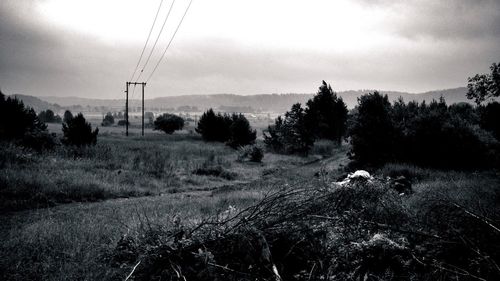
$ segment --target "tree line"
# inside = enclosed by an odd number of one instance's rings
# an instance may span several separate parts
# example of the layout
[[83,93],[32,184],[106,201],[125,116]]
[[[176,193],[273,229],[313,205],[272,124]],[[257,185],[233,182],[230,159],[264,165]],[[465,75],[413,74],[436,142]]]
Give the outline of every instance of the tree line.
[[335,141],[339,144],[344,140],[351,144],[349,155],[354,166],[375,166],[390,162],[402,162],[440,168],[464,169],[500,166],[500,104],[493,99],[500,96],[500,64],[494,63],[490,69],[492,73],[477,75],[469,79],[467,98],[475,100],[477,107],[464,103],[447,105],[443,98],[428,103],[412,101],[405,103],[402,98],[391,104],[387,95],[381,95],[378,91],[358,97],[358,105],[349,112],[343,101],[324,80],[316,95],[306,103],[306,107],[302,108],[301,104],[295,104],[283,116],[279,116],[264,132],[264,142],[268,149],[281,153],[307,155],[317,139],[327,139]]
[[[467,98],[475,100],[477,107],[464,103],[447,105],[444,99],[434,100],[430,103],[411,101],[407,103],[401,98],[391,104],[387,95],[381,95],[378,91],[358,97],[358,106],[349,111],[342,98],[337,95],[324,80],[315,95],[307,101],[304,107],[299,103],[293,105],[283,116],[279,116],[263,133],[266,148],[277,153],[307,155],[317,139],[328,139],[340,145],[344,141],[350,143],[351,148],[349,153],[354,165],[375,166],[390,162],[404,162],[441,168],[470,168],[500,166],[500,103],[493,100],[500,95],[500,83],[499,64],[494,63],[491,67],[491,73],[478,75],[468,79],[468,89]],[[48,110],[36,114],[33,109],[25,107],[23,103],[15,98],[7,97],[0,92],[0,140],[14,141],[21,145],[39,150],[51,148],[58,142],[54,134],[48,134],[46,122],[62,123],[63,137],[60,141],[64,144],[80,146],[97,143],[98,128],[93,129],[81,113],[74,116],[67,110],[62,118]],[[208,109],[200,118],[195,130],[206,141],[222,142],[233,148],[238,148],[255,143],[256,133],[243,113],[221,114]],[[153,122],[154,130],[161,130],[168,134],[184,128],[184,119],[177,115],[166,113],[157,117]],[[114,124],[114,116],[109,112],[103,119],[102,126]]]
[[[22,101],[15,98],[7,97],[0,91],[0,141],[10,142],[39,151],[52,149],[60,142],[64,144],[80,146],[87,145],[91,145],[97,143],[98,128],[92,130],[91,124],[87,122],[81,113],[75,116],[69,111],[65,111],[63,119],[56,115],[50,110],[43,111],[38,114],[31,108],[25,106]],[[57,139],[56,134],[48,132],[46,123],[52,122],[62,123],[63,138]]]

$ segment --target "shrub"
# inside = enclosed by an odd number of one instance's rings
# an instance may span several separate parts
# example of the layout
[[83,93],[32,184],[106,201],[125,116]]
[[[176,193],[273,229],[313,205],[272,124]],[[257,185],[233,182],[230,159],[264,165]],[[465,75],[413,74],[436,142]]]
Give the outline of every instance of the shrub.
[[269,149],[276,152],[284,152],[283,127],[283,118],[279,115],[275,121],[275,125],[269,125],[267,131],[263,131],[264,138],[264,142],[268,149]]
[[496,139],[500,141],[500,103],[494,102],[486,105],[487,106],[482,106],[478,108],[479,113],[480,117],[480,127],[490,132],[494,135]]
[[154,128],[154,113],[152,112],[145,112],[144,117],[147,121],[148,122],[144,125],[148,128]]
[[203,113],[199,120],[197,125],[196,132],[202,135],[202,138],[206,141],[213,141],[224,142],[228,141],[231,137],[231,132],[230,127],[232,123],[231,117],[225,114],[223,115],[219,113],[217,114],[214,113],[213,109],[210,109]]
[[70,112],[72,111],[66,110],[63,116],[63,122],[68,123],[72,118],[73,120],[73,114]]
[[262,160],[264,156],[264,152],[262,148],[258,146],[254,145],[250,146],[245,146],[240,148],[240,152],[238,156],[238,160],[241,161],[247,159],[252,162],[260,163]]
[[41,111],[38,115],[38,117],[41,122],[50,123],[61,123],[62,121],[61,117],[59,115],[55,115],[53,111],[49,109],[45,110],[47,111]]
[[242,114],[234,114],[230,115],[218,113],[216,115],[212,108],[203,113],[197,125],[196,132],[202,135],[202,138],[206,141],[213,141],[224,142],[231,147],[235,148],[253,143],[256,138],[256,131],[252,129],[246,117]]
[[320,155],[324,157],[327,157],[332,156],[335,149],[338,149],[338,143],[334,141],[324,139],[315,142],[313,148],[312,146],[311,154],[316,155]]
[[230,137],[227,143],[230,147],[235,148],[246,145],[254,143],[256,138],[256,131],[252,129],[248,121],[244,115],[240,114],[233,114],[231,118],[231,124],[229,128],[230,132]]
[[64,135],[62,140],[63,144],[80,146],[89,145],[95,145],[97,141],[98,128],[92,131],[91,124],[87,122],[82,113],[80,113],[74,117],[66,122],[64,122],[62,130]]
[[36,131],[25,134],[20,142],[22,146],[31,148],[36,151],[40,152],[44,150],[52,150],[59,144],[56,133],[50,133],[45,130],[43,131]]
[[307,155],[311,147],[314,143],[314,137],[311,132],[307,127],[304,116],[304,110],[299,103],[292,105],[291,110],[285,113],[285,118],[278,117],[273,126],[269,126],[267,130],[264,133],[264,142],[268,148],[280,153]]
[[154,122],[154,130],[159,130],[163,131],[167,134],[171,134],[175,131],[178,130],[182,130],[184,126],[184,119],[176,115],[172,114],[165,113],[165,114],[158,116],[156,120]]
[[[119,120],[117,124],[119,126],[125,126],[127,123],[127,121],[125,120]],[[129,123],[130,125],[130,122]]]
[[495,147],[495,140],[487,133],[476,125],[470,124],[461,118],[448,116],[446,112],[440,113],[432,110],[420,114],[407,129],[408,133],[405,137],[408,139],[409,146],[407,155],[399,155],[400,159],[426,166],[431,166],[441,168],[478,168],[487,165],[487,160],[490,148]]
[[114,124],[114,118],[111,112],[108,112],[103,119],[102,123],[100,124],[103,126],[110,126]]

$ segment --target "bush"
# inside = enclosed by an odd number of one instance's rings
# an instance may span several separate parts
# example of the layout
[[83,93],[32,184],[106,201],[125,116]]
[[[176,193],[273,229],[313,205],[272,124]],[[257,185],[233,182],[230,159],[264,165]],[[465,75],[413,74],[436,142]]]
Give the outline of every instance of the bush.
[[66,122],[64,122],[62,130],[64,135],[62,140],[63,144],[80,146],[91,145],[95,145],[97,141],[98,129],[97,127],[93,132],[92,129],[91,124],[87,122],[82,113],[79,114]]
[[307,155],[314,142],[314,137],[311,132],[307,127],[304,116],[304,110],[299,103],[292,105],[291,110],[285,113],[285,117],[284,119],[279,116],[276,120],[274,125],[269,127],[264,133],[264,141],[267,147],[279,153]]
[[205,141],[213,141],[224,142],[233,148],[254,143],[256,136],[256,131],[252,129],[246,117],[242,114],[234,114],[230,115],[218,113],[216,115],[212,108],[203,113],[197,125],[196,132],[200,134]]
[[184,119],[176,115],[172,114],[165,113],[165,114],[158,116],[154,122],[154,130],[159,130],[163,131],[167,134],[171,134],[175,131],[178,130],[182,130],[184,126]]
[[233,148],[237,148],[238,147],[243,146],[254,143],[256,138],[256,131],[252,129],[248,121],[244,115],[240,114],[233,114],[231,118],[231,124],[229,128],[230,132],[230,137],[226,144]]
[[264,157],[264,153],[263,149],[258,146],[254,145],[250,146],[245,146],[240,148],[240,152],[238,156],[238,160],[241,161],[247,159],[252,162],[260,163]]
[[46,131],[36,131],[25,134],[20,143],[22,146],[31,148],[36,151],[40,152],[44,150],[52,150],[59,144],[56,133],[50,133]]
[[103,126],[110,126],[114,124],[114,118],[111,112],[108,112],[103,119],[102,123],[100,124]]
[[45,111],[41,111],[38,115],[39,120],[42,122],[49,123],[61,123],[62,121],[61,117],[59,115],[55,115],[53,111],[49,109]]
[[310,153],[314,155],[320,155],[324,157],[328,157],[332,156],[335,150],[335,149],[339,149],[339,147],[338,142],[324,139],[323,140],[319,140],[315,142]]
[[66,110],[63,116],[63,122],[68,123],[72,118],[73,120],[73,114],[70,112],[72,111]]
[[[126,120],[119,120],[117,124],[119,126],[126,126],[127,122]],[[130,122],[129,123],[130,125]]]
[[231,132],[230,128],[232,123],[231,117],[225,114],[223,115],[219,113],[217,114],[214,113],[213,109],[210,109],[203,113],[199,120],[197,125],[196,132],[200,134],[205,141],[213,141],[224,142],[228,141],[231,137]]
[[494,102],[486,105],[487,106],[482,106],[478,108],[479,113],[480,117],[480,125],[481,127],[494,135],[496,139],[500,141],[500,103]]

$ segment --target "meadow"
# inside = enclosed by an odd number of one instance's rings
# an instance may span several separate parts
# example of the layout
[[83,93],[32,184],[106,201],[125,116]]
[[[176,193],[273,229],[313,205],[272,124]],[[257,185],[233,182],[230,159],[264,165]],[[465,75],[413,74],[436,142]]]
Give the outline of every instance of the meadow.
[[[0,260],[6,279],[24,278],[45,280],[72,279],[95,279],[94,273],[101,275],[104,271],[96,271],[95,266],[107,266],[99,263],[103,253],[110,250],[121,236],[131,232],[135,233],[146,222],[168,226],[176,217],[188,222],[212,214],[229,206],[250,204],[262,198],[263,194],[279,183],[272,175],[286,171],[290,167],[311,160],[290,156],[267,154],[263,163],[250,163],[238,160],[238,152],[220,143],[204,143],[199,136],[187,132],[171,135],[159,134],[148,130],[145,137],[138,136],[135,131],[130,137],[103,129],[96,146],[83,148],[59,147],[55,151],[39,154],[13,146],[2,146],[1,152],[0,187],[0,208],[2,212],[1,250],[4,254]],[[216,175],[202,175],[194,171],[220,169],[223,173]],[[265,174],[269,179],[258,185],[252,183],[261,179]]]
[[[306,190],[327,192],[345,171],[349,161],[347,155],[348,145],[337,146],[327,141],[317,141],[308,157],[266,153],[262,163],[253,163],[239,159],[239,152],[220,143],[205,143],[198,135],[185,131],[171,135],[160,134],[147,130],[145,137],[139,136],[136,129],[128,138],[116,127],[110,130],[102,129],[96,146],[82,149],[61,146],[54,151],[39,154],[11,146],[2,146],[0,168],[0,225],[0,275],[2,280],[124,280],[135,264],[134,255],[130,254],[130,261],[115,262],[120,243],[128,239],[142,245],[140,255],[145,255],[165,240],[150,241],[151,233],[170,233],[174,229],[190,229],[229,210],[240,210],[256,204],[282,190]],[[496,171],[465,172],[432,170],[404,164],[388,164],[379,169],[370,171],[382,180],[387,176],[404,175],[412,179],[414,193],[409,196],[400,196],[392,191],[377,192],[360,188],[358,193],[348,195],[349,204],[334,210],[348,216],[359,216],[354,207],[358,203],[380,228],[374,229],[365,223],[356,224],[358,230],[335,228],[336,237],[346,237],[345,232],[350,231],[350,242],[360,242],[376,233],[394,231],[385,229],[379,225],[400,222],[396,227],[414,223],[414,232],[427,231],[441,235],[436,220],[449,222],[466,239],[470,238],[461,230],[468,228],[454,219],[463,217],[464,210],[476,215],[477,219],[466,212],[464,216],[488,227],[482,220],[497,226],[499,221],[500,180]],[[335,201],[315,200],[325,209],[316,213],[332,218]],[[344,240],[338,238],[334,244],[337,249],[349,250]],[[498,233],[492,231],[488,245],[498,240]],[[337,274],[332,280],[348,279],[354,276]],[[365,192],[381,196],[367,198],[361,195]],[[220,171],[220,173],[197,173],[203,171]],[[386,219],[396,212],[397,219]],[[460,206],[450,211],[449,206]],[[48,127],[56,132],[58,127]]]

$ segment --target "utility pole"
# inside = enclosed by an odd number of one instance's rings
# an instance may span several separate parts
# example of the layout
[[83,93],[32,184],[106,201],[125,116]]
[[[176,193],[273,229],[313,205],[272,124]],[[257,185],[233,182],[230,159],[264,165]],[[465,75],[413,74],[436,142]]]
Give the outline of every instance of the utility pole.
[[144,136],[144,90],[146,83],[142,83],[142,136]]
[[126,131],[126,136],[128,136],[128,127],[129,123],[128,112],[128,100],[129,86],[130,82],[126,82],[126,100],[125,115]]
[[126,82],[126,136],[128,136],[128,126],[129,122],[128,113],[128,100],[129,86],[132,85],[141,85],[142,87],[142,136],[144,136],[144,89],[146,85],[146,83],[144,82]]

